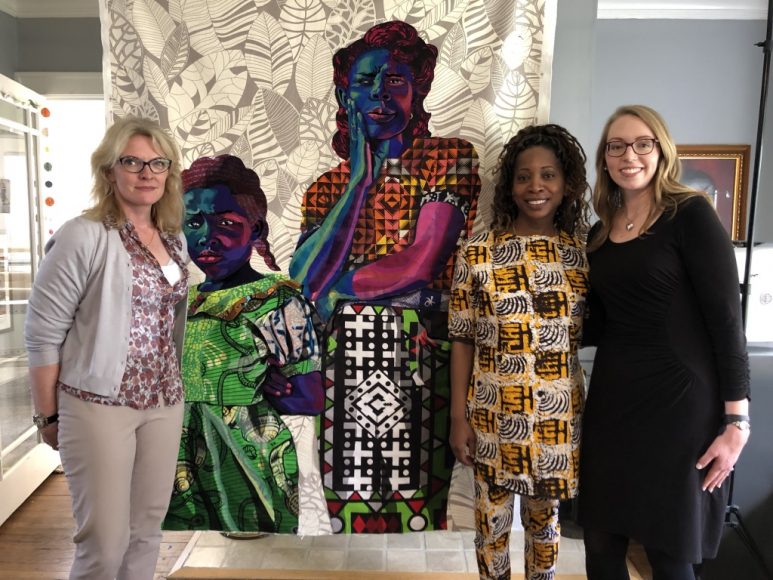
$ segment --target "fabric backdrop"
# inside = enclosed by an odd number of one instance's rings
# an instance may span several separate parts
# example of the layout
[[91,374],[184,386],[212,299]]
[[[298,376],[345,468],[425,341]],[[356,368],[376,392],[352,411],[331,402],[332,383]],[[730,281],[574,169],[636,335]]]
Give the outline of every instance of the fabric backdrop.
[[[334,95],[332,57],[335,51],[363,35],[374,23],[397,18],[413,25],[440,51],[434,81],[426,102],[432,135],[462,137],[473,143],[479,155],[482,186],[477,223],[488,222],[494,168],[502,145],[523,126],[548,121],[552,57],[557,0],[100,0],[104,53],[105,91],[113,115],[134,114],[154,118],[171,131],[183,151],[185,167],[198,157],[228,153],[238,156],[258,173],[269,203],[270,242],[280,267],[286,270],[299,232],[303,192],[318,176],[341,161],[331,148],[337,106]],[[255,268],[266,269],[258,257]]]
[[[228,153],[237,156],[257,172],[268,201],[269,242],[280,267],[286,271],[299,234],[304,193],[319,176],[340,162],[331,145],[337,107],[333,82],[333,53],[360,37],[375,23],[395,19],[411,23],[439,52],[434,81],[424,106],[432,115],[429,127],[433,137],[462,137],[473,144],[479,156],[481,183],[476,228],[489,221],[495,164],[504,143],[523,126],[547,121],[557,0],[99,0],[104,51],[105,91],[112,116],[138,115],[153,118],[170,131],[182,150],[185,168],[199,157]],[[303,442],[306,452],[299,451],[301,482],[301,533],[329,533],[330,527],[321,493],[312,422],[301,417],[287,421],[297,442]],[[466,527],[469,488],[458,500],[449,499],[450,522]],[[256,254],[252,257],[255,269],[265,271],[263,260]]]

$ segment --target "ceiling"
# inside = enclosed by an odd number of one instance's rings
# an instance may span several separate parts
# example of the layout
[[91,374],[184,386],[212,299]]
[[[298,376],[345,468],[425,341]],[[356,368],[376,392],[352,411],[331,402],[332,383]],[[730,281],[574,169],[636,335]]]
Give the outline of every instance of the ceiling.
[[[763,0],[598,0],[598,18],[701,19],[767,19],[767,2]],[[99,17],[99,4],[108,0],[0,0],[0,10],[18,18],[75,17]]]

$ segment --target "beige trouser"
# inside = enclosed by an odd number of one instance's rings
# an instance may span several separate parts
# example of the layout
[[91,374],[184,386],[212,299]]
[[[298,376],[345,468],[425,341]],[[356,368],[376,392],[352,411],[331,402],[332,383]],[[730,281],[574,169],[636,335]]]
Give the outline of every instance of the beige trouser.
[[144,410],[137,410],[120,406],[109,406],[86,402],[60,391],[59,396],[59,442],[61,459],[71,494],[76,527],[74,539],[76,550],[69,580],[153,580],[161,539],[160,527],[170,500],[182,427],[183,405]]

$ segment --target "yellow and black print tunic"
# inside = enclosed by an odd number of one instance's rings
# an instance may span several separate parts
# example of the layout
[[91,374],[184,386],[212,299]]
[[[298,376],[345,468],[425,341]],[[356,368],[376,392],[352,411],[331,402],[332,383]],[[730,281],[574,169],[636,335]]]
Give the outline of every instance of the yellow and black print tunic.
[[577,354],[588,286],[588,265],[582,241],[563,233],[556,237],[515,235],[511,233],[489,232],[470,237],[457,256],[450,307],[449,334],[451,339],[475,344],[473,371],[467,397],[467,417],[476,434],[475,467],[488,481],[522,495],[566,499],[577,494],[581,411],[584,401],[584,378]]

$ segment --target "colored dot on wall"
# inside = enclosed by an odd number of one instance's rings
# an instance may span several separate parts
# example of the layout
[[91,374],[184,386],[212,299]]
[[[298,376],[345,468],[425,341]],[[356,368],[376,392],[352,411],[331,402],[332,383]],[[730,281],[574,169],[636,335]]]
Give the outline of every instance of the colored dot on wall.
[[53,229],[49,229],[48,231],[49,235],[53,235],[54,232]]
[[55,201],[52,197],[48,197],[46,198],[45,199],[45,204],[50,207],[54,205]]
[[52,165],[50,162],[46,162],[43,166],[46,171],[51,171],[52,167]]
[[53,185],[51,181],[46,181],[44,185],[48,188],[51,188],[52,186]]
[[44,107],[44,108],[41,109],[41,115],[46,118],[50,116],[50,114],[51,114],[49,109]]

